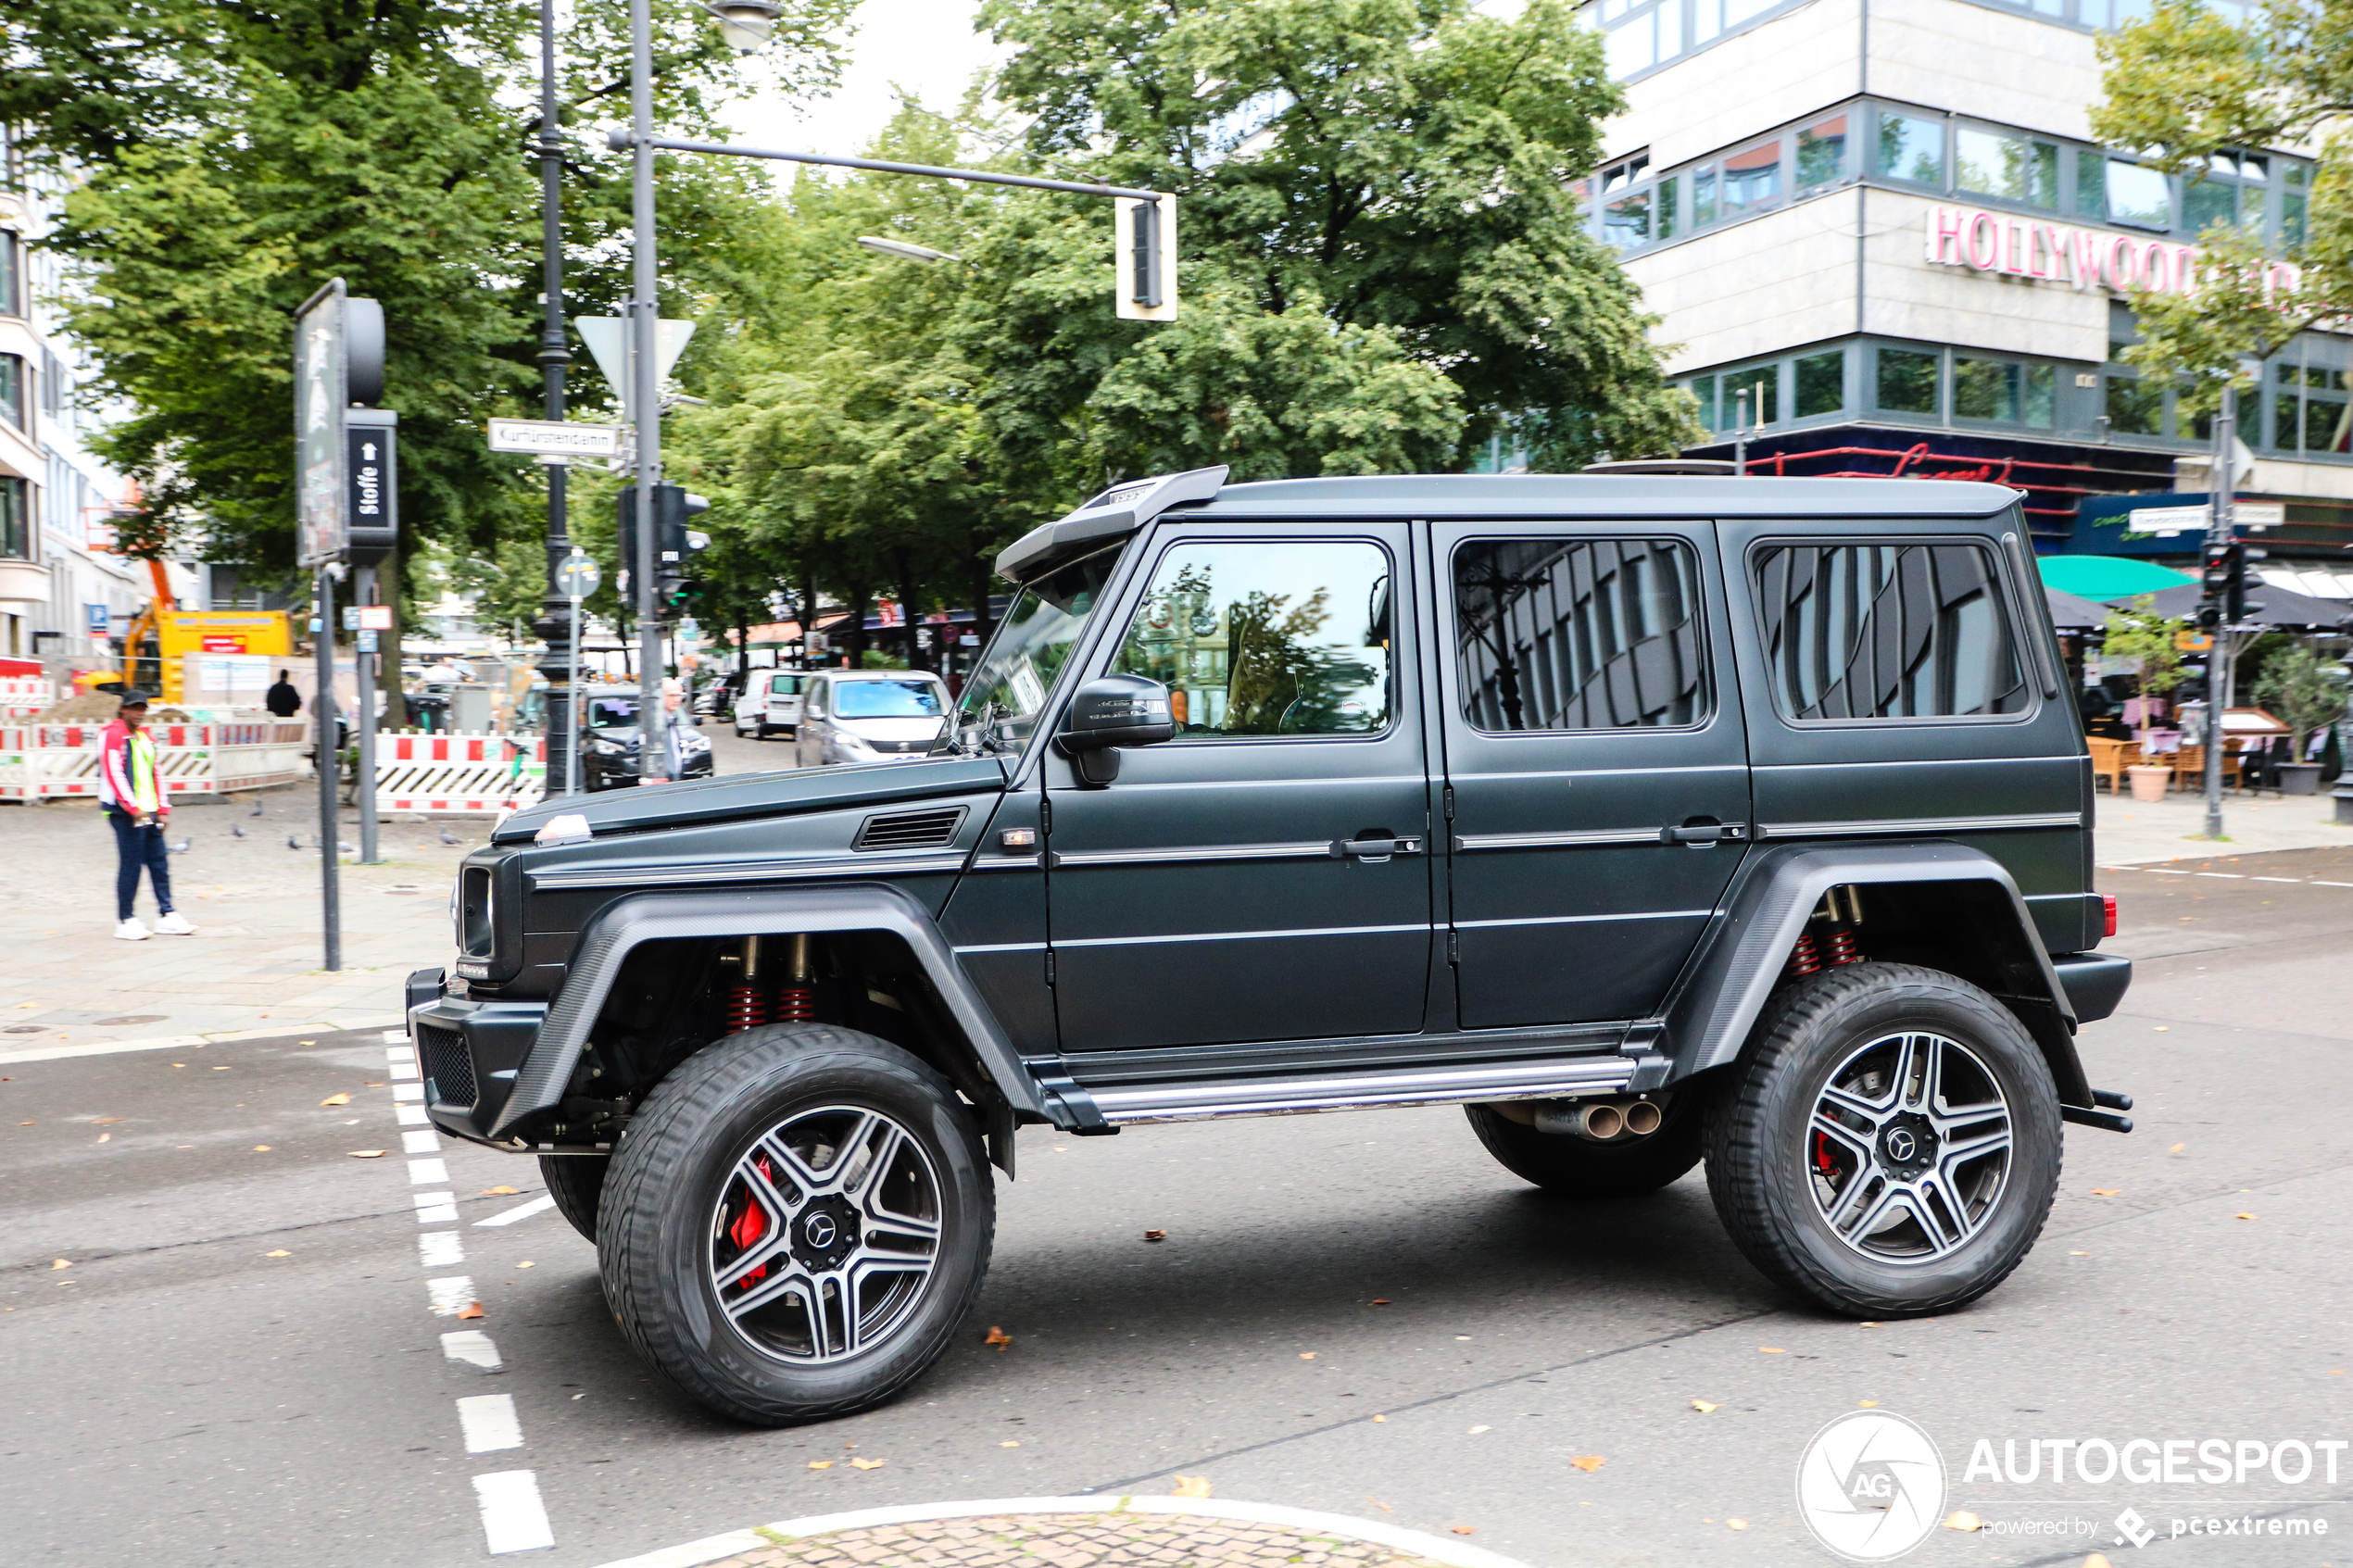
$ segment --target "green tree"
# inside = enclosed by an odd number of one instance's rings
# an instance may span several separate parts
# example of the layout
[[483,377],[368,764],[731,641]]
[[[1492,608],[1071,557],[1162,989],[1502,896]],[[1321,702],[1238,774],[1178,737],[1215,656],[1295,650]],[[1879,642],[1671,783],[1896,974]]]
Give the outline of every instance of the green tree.
[[2110,144],[2153,150],[2158,165],[2196,181],[2214,153],[2250,147],[2316,145],[2319,164],[2309,192],[2288,191],[2289,221],[2281,249],[2299,271],[2293,282],[2274,266],[2281,257],[2259,229],[2218,221],[2199,236],[2205,257],[2195,287],[2178,295],[2136,289],[2132,297],[2143,340],[2124,357],[2150,376],[2177,378],[2191,412],[2215,408],[2226,380],[2248,387],[2243,360],[2267,361],[2305,331],[2353,328],[2353,142],[2343,118],[2353,82],[2353,13],[2343,5],[2263,0],[2242,24],[2232,24],[2195,0],[2158,0],[2151,15],[2099,40],[2107,98],[2091,112],[2093,132]]
[[[2107,657],[2131,662],[2138,696],[2158,697],[2174,689],[2184,677],[2179,639],[2189,624],[2185,619],[2164,617],[2153,608],[2153,596],[2142,596],[2128,608],[2111,608],[2104,624],[2102,650]],[[2145,732],[2152,725],[2145,712],[2141,729]]]

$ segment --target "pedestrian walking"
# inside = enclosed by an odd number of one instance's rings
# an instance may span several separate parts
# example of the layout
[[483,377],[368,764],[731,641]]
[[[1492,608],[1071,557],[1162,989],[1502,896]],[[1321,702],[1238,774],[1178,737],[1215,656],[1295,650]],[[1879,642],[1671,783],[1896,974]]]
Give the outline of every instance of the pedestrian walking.
[[[172,909],[165,826],[170,809],[157,770],[152,739],[145,731],[149,698],[132,688],[123,693],[117,718],[103,733],[100,777],[100,809],[115,833],[119,860],[117,885],[118,939],[146,940],[153,935],[192,935],[196,928]],[[142,868],[146,873],[160,916],[152,932],[135,917],[135,902]]]
[[690,713],[684,711],[685,687],[676,677],[665,677],[661,686],[662,707],[661,730],[664,760],[645,769],[640,784],[654,784],[673,781],[684,777],[687,753],[694,748],[690,740],[699,738]]
[[281,719],[292,718],[300,712],[303,703],[297,688],[290,682],[288,671],[282,669],[278,673],[277,681],[268,690],[265,696],[265,707],[274,716]]

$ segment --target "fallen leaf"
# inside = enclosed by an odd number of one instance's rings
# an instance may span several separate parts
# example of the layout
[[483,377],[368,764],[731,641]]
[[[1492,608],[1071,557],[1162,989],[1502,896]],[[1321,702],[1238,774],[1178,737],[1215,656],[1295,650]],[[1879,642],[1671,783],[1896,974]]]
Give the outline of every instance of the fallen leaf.
[[265,1257],[275,1258],[288,1257],[292,1255],[291,1251],[286,1249],[277,1249],[266,1253]]
[[2177,1154],[2183,1151],[2186,1147],[2185,1143],[2177,1143],[2170,1148],[2168,1152]]
[[1375,1298],[1368,1304],[1377,1305],[1387,1305],[1391,1304],[1389,1298]]
[[373,1159],[384,1157],[387,1151],[383,1149],[364,1149],[348,1151],[349,1157],[360,1159]]
[[103,1143],[110,1140],[111,1136],[110,1133],[100,1134],[95,1141],[99,1143]]
[[1369,1419],[1374,1423],[1386,1424],[1387,1418],[1385,1414],[1377,1413]]
[[233,1069],[230,1065],[215,1065],[210,1069],[214,1071],[228,1071]]
[[998,1446],[1001,1448],[1017,1448],[1022,1445],[1018,1440],[1003,1440]]
[[829,1460],[809,1461],[808,1468],[814,1470],[821,1470],[832,1467],[836,1461]]
[[519,1195],[519,1189],[510,1185],[501,1185],[486,1189],[483,1189],[483,1196],[512,1196]]
[[1858,1326],[1869,1328],[1876,1328],[1883,1326],[1881,1323],[1875,1321],[1864,1321],[1859,1323]]
[[1462,1536],[1469,1536],[1476,1533],[1476,1527],[1465,1525],[1452,1526],[1452,1533]]
[[1869,1399],[1858,1401],[1858,1408],[1876,1408],[1880,1405],[1881,1401]]
[[1000,1327],[992,1325],[985,1338],[984,1343],[1001,1350],[1013,1342],[1013,1336],[1005,1333]]
[[1308,1360],[1316,1359],[1317,1352],[1301,1352],[1298,1359]]
[[1178,1474],[1174,1477],[1176,1484],[1170,1495],[1180,1498],[1202,1499],[1212,1496],[1211,1480],[1205,1476],[1189,1476]]
[[1956,1511],[1943,1521],[1943,1528],[1959,1532],[1974,1532],[1981,1529],[1982,1522],[1978,1514],[1966,1511]]
[[1718,1408],[1718,1404],[1700,1399],[1694,1399],[1690,1401],[1692,1409],[1704,1413],[1710,1412]]
[[461,1320],[473,1320],[483,1318],[485,1314],[483,1306],[477,1301],[469,1303],[455,1315]]
[[2108,1189],[2092,1189],[2092,1195],[2100,1197],[2116,1196],[2120,1194],[2121,1189],[2110,1188]]
[[882,1467],[887,1464],[887,1461],[861,1458],[853,1458],[849,1461],[852,1468],[862,1470],[870,1470]]
[[1392,1513],[1396,1512],[1395,1508],[1383,1502],[1366,1493],[1365,1499],[1382,1510]]
[[1164,1241],[1167,1235],[1166,1231],[1162,1229],[1147,1229],[1143,1234],[1143,1238],[1146,1242],[1154,1243]]
[[2070,1251],[2070,1255],[2077,1257],[2087,1257],[2090,1255],[2087,1250],[2077,1249]]
[[38,1124],[36,1121],[23,1121],[17,1123],[20,1126],[31,1126]]
[[2109,1560],[2103,1554],[2095,1552],[2088,1555],[2081,1568],[2112,1568]]
[[1568,1462],[1574,1466],[1588,1473],[1595,1472],[1606,1462],[1604,1456],[1594,1455],[1572,1456]]
[[120,1123],[125,1119],[111,1117],[94,1119],[90,1124],[102,1125]]
[[2234,1216],[2241,1221],[2251,1221],[2259,1218],[2256,1214],[2249,1212],[2240,1212]]
[[320,1101],[321,1106],[325,1107],[346,1106],[351,1103],[351,1096],[347,1093],[338,1093]]
[[54,1260],[51,1268],[52,1272],[67,1269],[73,1266],[70,1260],[60,1257]]
[[1728,1518],[1726,1522],[1729,1528],[1737,1531],[1744,1530],[1749,1526],[1746,1520],[1736,1518]]
[[1759,1347],[1759,1352],[1766,1354],[1782,1354],[1787,1353],[1784,1348],[1772,1347]]
[[535,1261],[522,1261],[515,1264],[516,1269],[528,1269],[535,1266]]
[[297,1041],[299,1046],[311,1046],[316,1044],[316,1039],[309,1039]]
[[185,1064],[178,1062],[169,1064],[175,1069],[181,1068],[184,1068]]
[[261,1145],[254,1146],[254,1151],[260,1152],[266,1152],[271,1151],[272,1146]]
[[1491,1426],[1484,1424],[1478,1424],[1468,1429],[1468,1435],[1475,1435],[1491,1430]]

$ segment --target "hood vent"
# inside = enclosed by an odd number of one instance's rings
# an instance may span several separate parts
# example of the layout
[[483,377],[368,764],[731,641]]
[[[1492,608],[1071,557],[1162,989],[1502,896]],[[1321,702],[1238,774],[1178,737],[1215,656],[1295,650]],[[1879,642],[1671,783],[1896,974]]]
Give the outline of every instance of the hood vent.
[[853,843],[854,850],[880,850],[937,848],[952,843],[968,808],[957,807],[877,815],[865,819]]

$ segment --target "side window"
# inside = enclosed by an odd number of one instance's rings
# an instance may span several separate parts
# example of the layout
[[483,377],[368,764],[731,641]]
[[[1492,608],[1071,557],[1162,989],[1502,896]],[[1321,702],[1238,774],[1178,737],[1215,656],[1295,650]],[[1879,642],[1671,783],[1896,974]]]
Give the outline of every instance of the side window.
[[1167,552],[1112,668],[1165,684],[1181,739],[1367,734],[1386,729],[1391,713],[1390,628],[1391,571],[1386,551],[1366,542],[1306,540],[1182,545]]
[[1673,539],[1572,540],[1547,538],[1469,541],[1457,547],[1453,571],[1463,711],[1470,725],[1486,732],[1578,731],[1693,725],[1705,720],[1710,700],[1704,662],[1696,558],[1688,544]]
[[812,716],[824,717],[826,713],[825,698],[827,683],[819,680],[810,683],[805,698],[805,712]]
[[1990,549],[1974,544],[1854,544],[1764,546],[1755,556],[1759,615],[1776,696],[1784,715],[1796,720],[1908,719],[2020,713],[2029,704],[2015,635]]

